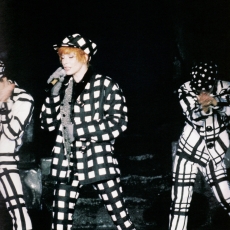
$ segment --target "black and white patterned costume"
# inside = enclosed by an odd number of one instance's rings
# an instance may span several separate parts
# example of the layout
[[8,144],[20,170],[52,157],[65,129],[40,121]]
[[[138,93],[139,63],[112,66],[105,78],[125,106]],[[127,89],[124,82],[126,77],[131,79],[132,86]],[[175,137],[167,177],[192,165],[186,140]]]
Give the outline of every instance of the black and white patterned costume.
[[[104,201],[110,215],[118,229],[135,229],[130,220],[121,195],[122,191],[119,180],[120,172],[117,160],[114,155],[114,141],[127,127],[127,109],[125,100],[122,91],[119,87],[111,78],[97,74],[93,74],[90,67],[80,83],[74,82],[73,93],[71,101],[71,111],[60,112],[64,96],[67,92],[68,86],[73,79],[66,77],[66,82],[64,82],[60,95],[47,97],[42,107],[41,118],[41,122],[42,128],[51,131],[57,128],[58,132],[55,145],[53,149],[53,159],[51,169],[51,174],[58,182],[55,192],[53,223],[52,229],[70,229],[72,225],[72,215],[76,201],[79,195],[79,188],[85,184],[93,184]],[[75,140],[71,145],[71,151],[69,155],[67,152],[64,144],[63,129],[65,128],[61,121],[61,116],[68,115],[70,112],[73,125],[73,132]]]
[[[193,192],[193,188],[198,171],[202,172],[206,180],[211,187],[217,199],[230,214],[230,193],[229,184],[227,180],[226,170],[223,159],[229,146],[229,137],[228,130],[230,114],[230,83],[225,81],[215,81],[211,95],[218,101],[217,106],[210,106],[209,110],[206,114],[203,110],[201,106],[198,102],[197,93],[194,87],[194,81],[197,76],[191,82],[187,82],[178,89],[180,103],[186,118],[184,129],[179,139],[177,152],[173,164],[173,175],[172,198],[171,213],[170,218],[169,229],[182,230],[187,229],[187,224],[188,212]],[[200,82],[195,81],[195,84],[202,90],[206,90],[199,86]],[[207,82],[207,89],[212,89]]]
[[20,88],[16,85],[10,98],[5,102],[0,102],[0,190],[5,200],[7,208],[12,218],[13,224],[13,229],[21,230],[25,230],[32,229],[32,226],[30,218],[27,212],[23,195],[22,185],[17,167],[19,160],[18,151],[22,144],[22,137],[27,124],[29,123],[31,119],[34,106],[33,98],[24,90]]

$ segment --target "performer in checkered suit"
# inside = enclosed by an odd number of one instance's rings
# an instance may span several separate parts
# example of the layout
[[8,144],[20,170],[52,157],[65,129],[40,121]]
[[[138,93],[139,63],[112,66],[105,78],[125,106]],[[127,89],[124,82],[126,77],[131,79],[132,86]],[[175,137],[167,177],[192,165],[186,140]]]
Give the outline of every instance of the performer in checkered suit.
[[230,193],[229,182],[227,181],[226,168],[223,161],[226,152],[229,146],[229,136],[228,131],[230,112],[230,82],[222,81],[216,79],[218,75],[217,65],[212,62],[200,62],[191,69],[191,81],[185,83],[178,89],[180,103],[186,118],[184,129],[179,139],[178,148],[173,164],[173,176],[172,199],[169,229],[183,230],[187,229],[188,213],[192,197],[194,184],[198,171],[202,173],[205,179],[210,186],[217,199],[230,215]]
[[[51,174],[57,182],[54,193],[53,214],[53,220],[52,229],[62,230],[71,229],[73,221],[72,217],[77,199],[79,195],[80,187],[86,184],[92,184],[94,188],[98,191],[99,196],[103,201],[117,229],[135,229],[133,224],[130,220],[122,195],[122,189],[120,183],[120,171],[117,160],[114,154],[114,141],[127,127],[127,109],[124,95],[118,85],[111,78],[99,74],[95,74],[89,66],[89,61],[96,52],[96,44],[78,34],[74,34],[67,37],[58,45],[54,45],[54,49],[57,50],[63,68],[59,68],[48,78],[48,83],[54,84],[50,95],[46,98],[42,108],[41,117],[41,122],[42,128],[51,131],[57,128],[57,133],[56,142],[52,152],[53,156],[51,170]],[[57,84],[53,83],[54,79],[58,79]]]
[[16,230],[25,230],[32,229],[32,225],[27,210],[23,196],[22,184],[20,178],[17,166],[19,161],[18,151],[22,145],[22,136],[27,125],[31,119],[34,106],[33,98],[24,90],[18,87],[16,83],[8,79],[5,75],[5,64],[0,60],[0,191],[5,201],[7,209],[12,219],[13,226],[12,229]]

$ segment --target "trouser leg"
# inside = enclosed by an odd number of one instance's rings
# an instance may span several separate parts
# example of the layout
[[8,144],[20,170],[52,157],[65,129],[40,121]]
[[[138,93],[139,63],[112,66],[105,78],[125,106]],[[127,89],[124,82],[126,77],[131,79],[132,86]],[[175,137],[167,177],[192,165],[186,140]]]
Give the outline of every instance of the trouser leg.
[[196,164],[180,157],[180,156],[176,155],[173,166],[173,179],[172,192],[171,197],[172,195],[172,201],[170,210],[169,229],[172,230],[187,230],[188,213],[190,206],[190,205],[192,199],[193,189],[198,170]]
[[54,191],[53,212],[52,229],[55,230],[69,230],[72,228],[73,220],[73,215],[75,207],[75,205],[79,195],[79,183],[78,181],[74,181],[74,187],[73,184],[69,185],[65,184],[56,184]]
[[117,229],[121,230],[126,229],[135,230],[135,226],[134,225],[131,221],[122,194],[122,189],[120,183],[120,178],[115,178],[117,179],[107,181],[105,182],[94,184],[94,188],[98,191],[99,195],[99,196],[103,201],[106,208],[114,223],[117,227]]
[[216,166],[213,163],[213,161],[210,161],[208,165],[205,169],[203,173],[205,177],[206,180],[211,187],[214,194],[218,201],[228,213],[230,216],[230,187],[229,182],[227,176],[226,168],[223,162],[222,162]]
[[30,218],[25,204],[22,186],[21,181],[19,174],[19,170],[17,169],[11,169],[4,168],[0,169],[0,190],[4,198],[6,205],[7,208],[12,219],[13,225],[13,230],[27,230],[32,229],[32,226]]

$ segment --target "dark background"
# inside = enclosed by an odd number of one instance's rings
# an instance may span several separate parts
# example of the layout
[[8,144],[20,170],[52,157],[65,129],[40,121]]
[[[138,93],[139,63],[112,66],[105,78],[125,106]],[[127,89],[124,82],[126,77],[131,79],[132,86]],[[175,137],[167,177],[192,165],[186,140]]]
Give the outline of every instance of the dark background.
[[188,80],[188,74],[190,66],[195,60],[214,60],[220,65],[220,78],[229,80],[230,68],[229,63],[230,59],[229,48],[230,33],[229,28],[230,14],[229,1],[220,0],[216,1],[201,0],[125,0],[121,1],[115,0],[85,0],[75,1],[61,0],[57,1],[29,0],[20,1],[12,0],[4,1],[0,0],[0,53],[8,68],[8,77],[14,78],[22,88],[26,89],[35,98],[35,110],[34,114],[35,128],[35,141],[39,149],[47,139],[45,132],[40,130],[38,117],[42,103],[45,97],[44,87],[47,79],[59,66],[59,61],[57,55],[52,46],[68,35],[78,33],[93,40],[98,46],[98,51],[91,61],[96,72],[105,74],[115,79],[123,90],[126,97],[129,110],[129,126],[125,135],[146,137],[146,144],[153,143],[163,152],[166,147],[170,149],[170,143],[178,138],[183,126],[182,112],[177,99],[176,91],[180,84]]
[[[184,121],[176,92],[179,86],[189,79],[189,70],[194,61],[205,60],[214,60],[220,67],[219,78],[230,81],[230,4],[229,0],[83,0],[0,0],[0,58],[4,60],[7,66],[7,76],[15,80],[33,96],[35,101],[33,139],[32,143],[24,143],[21,149],[23,157],[34,155],[38,163],[41,158],[50,156],[56,132],[48,133],[40,129],[39,114],[46,95],[44,90],[48,77],[60,66],[57,54],[53,49],[53,45],[59,42],[68,35],[78,33],[90,39],[98,45],[98,52],[92,59],[92,65],[97,72],[112,77],[122,88],[126,97],[129,111],[129,123],[127,131],[117,140],[117,154],[121,170],[123,176],[131,177],[129,181],[123,180],[123,185],[126,196],[137,198],[146,199],[143,215],[139,205],[131,205],[135,220],[147,230],[146,223],[152,223],[152,226],[161,225],[158,229],[162,230],[161,224],[167,225],[171,185],[171,143],[179,138]],[[202,225],[196,218],[203,218],[205,223],[208,210],[205,197],[200,195],[201,199],[194,198],[192,208],[195,218],[190,217],[191,223]],[[33,221],[38,221],[38,229],[44,228],[46,211],[39,214],[35,212]],[[219,223],[226,223],[221,211],[216,217],[218,228],[214,225],[213,229],[229,229],[219,227]],[[52,193],[44,185],[43,190],[43,198],[50,197]],[[202,182],[199,189],[205,193],[204,186]],[[91,190],[85,195],[91,198]],[[81,210],[88,217],[88,211]],[[140,215],[141,224],[137,220]],[[215,218],[211,218],[213,226]],[[3,214],[3,222],[6,222]]]

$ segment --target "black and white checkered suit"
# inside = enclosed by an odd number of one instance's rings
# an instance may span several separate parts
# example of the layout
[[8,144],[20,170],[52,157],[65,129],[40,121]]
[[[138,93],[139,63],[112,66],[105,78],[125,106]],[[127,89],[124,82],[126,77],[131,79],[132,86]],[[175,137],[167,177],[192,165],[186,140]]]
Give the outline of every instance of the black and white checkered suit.
[[172,206],[171,204],[170,229],[184,230],[187,229],[187,216],[192,196],[194,183],[199,169],[202,172],[206,180],[209,184],[218,200],[230,214],[230,193],[229,184],[227,180],[226,170],[223,161],[224,156],[229,146],[229,137],[228,130],[230,114],[230,100],[230,83],[225,81],[217,81],[211,96],[215,97],[218,102],[217,106],[211,106],[206,114],[202,109],[201,106],[198,102],[196,93],[190,88],[190,82],[187,82],[179,88],[179,98],[186,120],[184,128],[179,140],[177,153],[174,160],[173,167]]
[[34,106],[33,98],[27,93],[22,89],[16,86],[13,92],[11,97],[5,102],[0,102],[0,190],[5,200],[7,208],[12,218],[13,225],[13,229],[21,230],[25,230],[32,229],[31,221],[26,209],[20,177],[18,172],[17,165],[19,160],[18,151],[22,144],[22,137],[25,130],[26,126],[30,121],[31,119]]
[[[75,204],[78,197],[78,188],[85,184],[92,184],[97,188],[102,183],[107,188],[104,192],[106,197],[111,192],[119,195],[110,198],[108,202],[108,207],[114,207],[108,212],[112,215],[112,219],[119,229],[135,229],[129,218],[120,190],[120,185],[117,181],[120,174],[117,160],[114,154],[114,141],[121,133],[126,130],[128,120],[126,102],[121,89],[111,78],[97,74],[93,74],[89,79],[84,89],[77,98],[71,112],[72,121],[74,125],[73,131],[75,140],[71,145],[70,162],[66,153],[64,144],[63,125],[61,122],[60,105],[63,98],[62,94],[52,97],[47,97],[43,106],[42,105],[41,120],[42,128],[51,131],[58,127],[58,132],[55,145],[53,149],[53,157],[51,175],[60,183],[56,188],[54,193],[55,197],[53,219],[53,229],[69,229],[72,225],[72,215]],[[116,184],[115,189],[105,183]],[[64,91],[68,87],[68,81],[64,88]],[[113,205],[119,201],[120,206]],[[67,180],[72,177],[70,184]],[[62,193],[67,194],[64,199]]]
[[[117,177],[120,173],[117,161],[113,153],[114,148],[113,145],[115,139],[119,136],[121,132],[125,131],[127,127],[127,109],[124,97],[121,90],[116,83],[109,78],[101,75],[93,75],[83,91],[75,102],[72,114],[74,125],[74,135],[77,140],[72,143],[71,162],[71,166],[77,169],[80,184],[87,184],[103,180],[111,179]],[[59,95],[55,97],[47,97],[43,106],[42,105],[41,120],[42,128],[52,131],[58,126],[58,133],[53,151],[52,174],[58,181],[65,181],[68,176],[67,158],[65,153],[63,136],[62,131],[63,127],[61,123],[60,110],[61,96]]]

